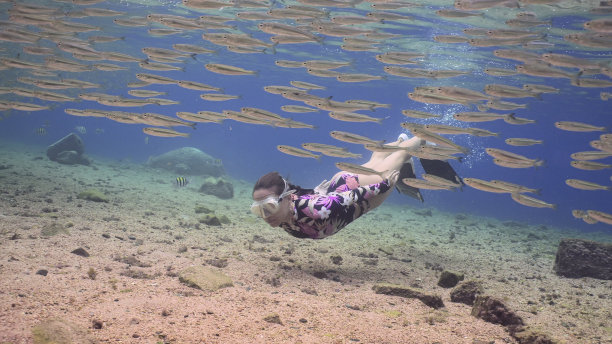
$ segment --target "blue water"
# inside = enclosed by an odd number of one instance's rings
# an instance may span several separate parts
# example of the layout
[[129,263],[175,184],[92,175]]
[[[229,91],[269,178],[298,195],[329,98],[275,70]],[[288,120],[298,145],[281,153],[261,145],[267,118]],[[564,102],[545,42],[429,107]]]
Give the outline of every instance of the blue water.
[[[611,226],[603,224],[588,225],[570,215],[573,209],[592,209],[612,213],[612,194],[608,191],[586,191],[574,189],[564,184],[567,178],[576,178],[610,186],[611,170],[585,171],[570,167],[570,153],[592,150],[588,142],[597,139],[601,133],[583,133],[562,131],[553,127],[555,121],[578,121],[601,126],[612,126],[610,103],[600,99],[599,92],[610,88],[581,88],[572,86],[568,79],[535,77],[524,75],[495,77],[482,73],[485,67],[514,69],[519,62],[497,58],[491,54],[493,50],[506,47],[481,48],[463,44],[445,44],[433,42],[432,36],[442,34],[461,34],[462,28],[479,26],[479,19],[447,20],[435,16],[434,11],[440,8],[452,8],[452,2],[445,1],[431,7],[394,11],[403,14],[414,14],[416,22],[390,22],[378,26],[381,31],[399,34],[403,36],[380,46],[380,52],[351,52],[340,49],[341,38],[326,36],[324,43],[278,45],[276,53],[236,54],[202,39],[203,30],[187,31],[183,34],[160,37],[149,36],[146,27],[124,27],[113,24],[112,17],[78,18],[66,20],[100,26],[102,31],[76,34],[78,38],[101,35],[126,37],[123,41],[94,44],[98,51],[116,51],[146,59],[140,49],[144,47],[170,48],[175,43],[189,43],[216,50],[217,54],[203,54],[184,61],[184,71],[159,72],[140,69],[137,63],[99,61],[129,67],[126,71],[109,72],[97,71],[78,73],[60,72],[60,77],[78,79],[101,84],[99,89],[51,91],[75,96],[81,92],[98,92],[129,97],[127,83],[137,81],[136,73],[158,74],[178,80],[197,81],[223,88],[225,93],[239,95],[240,99],[223,102],[207,102],[198,97],[202,92],[181,88],[175,85],[151,85],[142,89],[165,91],[169,94],[159,97],[180,101],[179,105],[164,106],[148,105],[141,108],[110,107],[89,101],[58,103],[25,98],[8,94],[0,95],[0,99],[50,105],[52,109],[36,112],[4,111],[0,123],[0,137],[44,147],[83,125],[88,132],[82,136],[89,155],[144,163],[148,157],[186,146],[196,147],[221,160],[231,177],[255,182],[260,175],[275,169],[295,183],[310,188],[337,172],[334,162],[343,161],[362,163],[368,160],[370,152],[358,145],[340,142],[328,136],[331,130],[349,131],[376,139],[394,140],[402,131],[400,123],[408,120],[423,123],[432,122],[481,128],[501,133],[499,137],[453,136],[453,141],[472,150],[463,163],[451,162],[460,176],[484,179],[499,179],[541,189],[541,195],[535,197],[558,205],[557,210],[529,208],[516,203],[508,195],[492,194],[466,187],[461,191],[423,191],[425,204],[396,193],[387,202],[417,207],[433,207],[447,211],[468,213],[524,222],[580,229],[586,231],[611,231]],[[460,105],[432,105],[411,101],[406,94],[418,86],[449,85],[482,91],[484,86],[491,83],[519,86],[526,83],[543,84],[560,88],[560,94],[543,94],[541,98],[503,99],[528,104],[528,108],[514,110],[517,116],[537,120],[537,124],[513,125],[500,121],[481,123],[462,123],[451,119],[454,112],[476,110]],[[191,138],[166,138],[147,136],[141,131],[145,125],[122,124],[103,118],[74,117],[64,113],[65,108],[118,110],[173,115],[178,111],[236,111],[245,106],[265,109],[299,121],[315,125],[316,129],[290,129],[248,124],[227,120],[220,124],[199,122],[197,129],[181,128],[176,130],[191,133]],[[364,99],[392,105],[389,109],[377,109],[368,115],[387,118],[382,124],[341,122],[328,117],[326,112],[298,114],[282,113],[281,105],[304,105],[264,91],[264,85],[288,85],[293,79],[327,86],[327,90],[315,90],[310,93],[322,96],[333,96],[332,100]],[[522,11],[535,11],[541,19],[553,19],[553,27],[535,27],[532,31],[545,33],[547,41],[556,44],[554,50],[529,50],[537,53],[552,52],[591,58],[612,59],[610,51],[576,46],[563,41],[561,29],[582,32],[582,23],[593,18],[582,8],[552,11],[552,6],[528,6],[520,10],[503,8],[486,11],[488,19],[480,24],[488,29]],[[428,55],[416,68],[471,70],[470,75],[438,80],[402,78],[385,74],[374,55],[386,51],[417,51]],[[289,69],[276,66],[274,60],[300,61],[319,59],[353,61],[352,65],[338,70],[347,73],[364,73],[388,76],[385,80],[343,84],[334,79],[312,76],[303,69]],[[352,152],[363,154],[362,159],[344,159],[322,156],[320,161],[286,155],[275,148],[280,144],[298,147],[305,142],[325,143],[346,147]],[[126,16],[144,16],[150,13],[171,13],[193,18],[205,13],[190,10],[175,1],[146,5],[123,1],[108,1],[92,6],[129,12]],[[489,146],[547,161],[542,168],[512,169],[496,166],[484,151]],[[23,43],[1,42],[0,56],[42,63],[45,57],[22,53]],[[228,76],[211,73],[204,68],[205,63],[223,63],[257,71],[258,75]],[[17,81],[18,76],[28,76],[27,70],[0,70],[2,87],[32,87]],[[400,112],[405,109],[422,110],[446,115],[442,119],[425,121],[406,118]],[[259,31],[254,21],[232,21],[237,29],[265,41],[271,36]],[[510,137],[524,137],[544,140],[544,144],[527,147],[507,146],[503,140]],[[332,14],[366,14],[371,8],[361,5],[355,9],[330,9]],[[36,0],[37,5],[59,7],[66,12],[84,7]],[[258,10],[246,8],[227,9],[218,12],[210,11],[206,13],[229,15],[241,11]],[[37,44],[57,49],[58,55],[69,58],[69,54],[58,50],[53,42],[43,39]],[[0,20],[8,20],[9,3],[0,3]],[[47,135],[36,135],[35,129],[46,128]],[[610,80],[603,74],[592,77]],[[283,2],[275,2],[274,7],[283,7]],[[98,61],[79,61],[86,64],[94,64]],[[36,27],[29,25],[28,30],[39,31]],[[612,163],[609,157],[599,162]]]

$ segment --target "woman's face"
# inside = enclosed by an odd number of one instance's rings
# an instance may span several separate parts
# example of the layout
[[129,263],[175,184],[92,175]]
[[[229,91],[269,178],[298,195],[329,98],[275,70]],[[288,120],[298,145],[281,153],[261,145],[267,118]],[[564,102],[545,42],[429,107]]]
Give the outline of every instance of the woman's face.
[[[290,211],[288,202],[290,202],[290,196],[285,196],[279,203],[279,208],[278,212],[271,215],[263,219],[265,220],[269,225],[273,227],[277,227],[283,222],[288,222],[290,214],[289,215]],[[274,189],[259,189],[253,192],[253,201],[258,201],[268,198],[266,197],[274,196],[278,197],[279,195],[272,190]]]

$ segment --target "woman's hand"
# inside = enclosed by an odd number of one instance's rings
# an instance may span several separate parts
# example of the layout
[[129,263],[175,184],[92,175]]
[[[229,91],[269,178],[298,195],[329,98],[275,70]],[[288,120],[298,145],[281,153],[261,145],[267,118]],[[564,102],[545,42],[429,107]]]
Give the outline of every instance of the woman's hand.
[[398,180],[399,176],[399,171],[397,170],[387,170],[381,174],[381,176],[383,179],[387,179],[390,185],[390,186],[394,186]]

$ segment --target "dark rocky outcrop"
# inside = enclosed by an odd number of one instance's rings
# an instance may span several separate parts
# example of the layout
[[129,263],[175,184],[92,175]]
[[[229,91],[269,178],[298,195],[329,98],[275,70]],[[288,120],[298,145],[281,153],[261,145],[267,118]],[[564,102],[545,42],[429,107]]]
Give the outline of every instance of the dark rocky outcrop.
[[549,337],[547,334],[541,332],[534,329],[528,328],[520,328],[515,331],[511,333],[512,337],[517,340],[518,343],[523,344],[556,344],[557,342]]
[[464,279],[464,275],[461,273],[457,273],[445,270],[441,273],[438,283],[437,284],[437,285],[444,288],[450,288],[455,287],[458,283]]
[[507,307],[500,299],[489,296],[481,295],[476,297],[471,313],[471,315],[491,323],[499,324],[508,328],[512,333],[514,329],[522,327],[524,323],[521,317]]
[[579,239],[563,239],[559,244],[555,260],[554,269],[557,275],[573,278],[589,277],[606,280],[612,280],[612,244],[607,244],[591,241]]
[[551,338],[545,333],[536,329],[526,326],[522,318],[504,304],[502,300],[494,297],[483,295],[477,296],[472,309],[471,315],[488,322],[504,326],[511,336],[520,344],[555,344],[558,342]]
[[455,288],[451,291],[450,296],[452,302],[462,303],[468,305],[473,305],[475,300],[477,296],[483,294],[483,290],[482,283],[478,281],[470,280],[460,284]]
[[381,294],[397,296],[408,298],[416,298],[422,301],[426,305],[435,309],[444,307],[443,301],[440,296],[436,295],[428,294],[421,290],[420,289],[399,285],[384,283],[378,283],[373,286],[373,290],[378,294]]
[[46,153],[49,159],[59,163],[73,165],[77,164],[86,165],[90,165],[91,161],[84,154],[84,145],[81,139],[78,135],[71,133],[54,143],[48,147]]
[[79,256],[85,257],[89,257],[90,255],[85,249],[81,248],[78,248],[70,252],[72,253]]
[[224,199],[228,199],[233,198],[234,193],[233,184],[223,178],[215,179],[217,178],[208,178],[202,185],[199,190],[201,192],[205,194],[213,195],[219,198]]
[[206,214],[206,215],[199,218],[198,221],[201,223],[211,226],[221,226],[221,221],[217,216],[209,214]]
[[218,177],[224,175],[224,169],[221,161],[209,155],[194,147],[184,147],[163,154],[155,157],[150,157],[147,163],[148,166],[165,170],[181,175],[208,176]]

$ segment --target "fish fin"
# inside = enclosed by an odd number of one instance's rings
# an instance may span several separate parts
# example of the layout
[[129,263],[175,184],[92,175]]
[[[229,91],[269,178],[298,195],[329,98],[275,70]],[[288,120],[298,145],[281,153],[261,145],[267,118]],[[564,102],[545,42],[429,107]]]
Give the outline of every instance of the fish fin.
[[376,122],[379,124],[382,124],[382,121],[391,117],[392,116],[387,116],[383,118],[379,118]]
[[[407,195],[416,199],[424,203],[423,197],[419,189],[409,186],[402,182],[398,182],[395,186],[396,190],[400,193]],[[400,174],[397,181],[400,181],[405,178],[415,178],[414,167],[412,162],[412,158],[410,160],[404,163],[400,170]]]
[[584,72],[585,71],[581,70],[579,71],[571,77],[571,83],[575,85],[579,85],[579,78]]
[[448,180],[452,182],[463,184],[462,180],[457,174],[450,164],[446,161],[425,159],[419,159],[423,168],[426,173],[434,175]]

